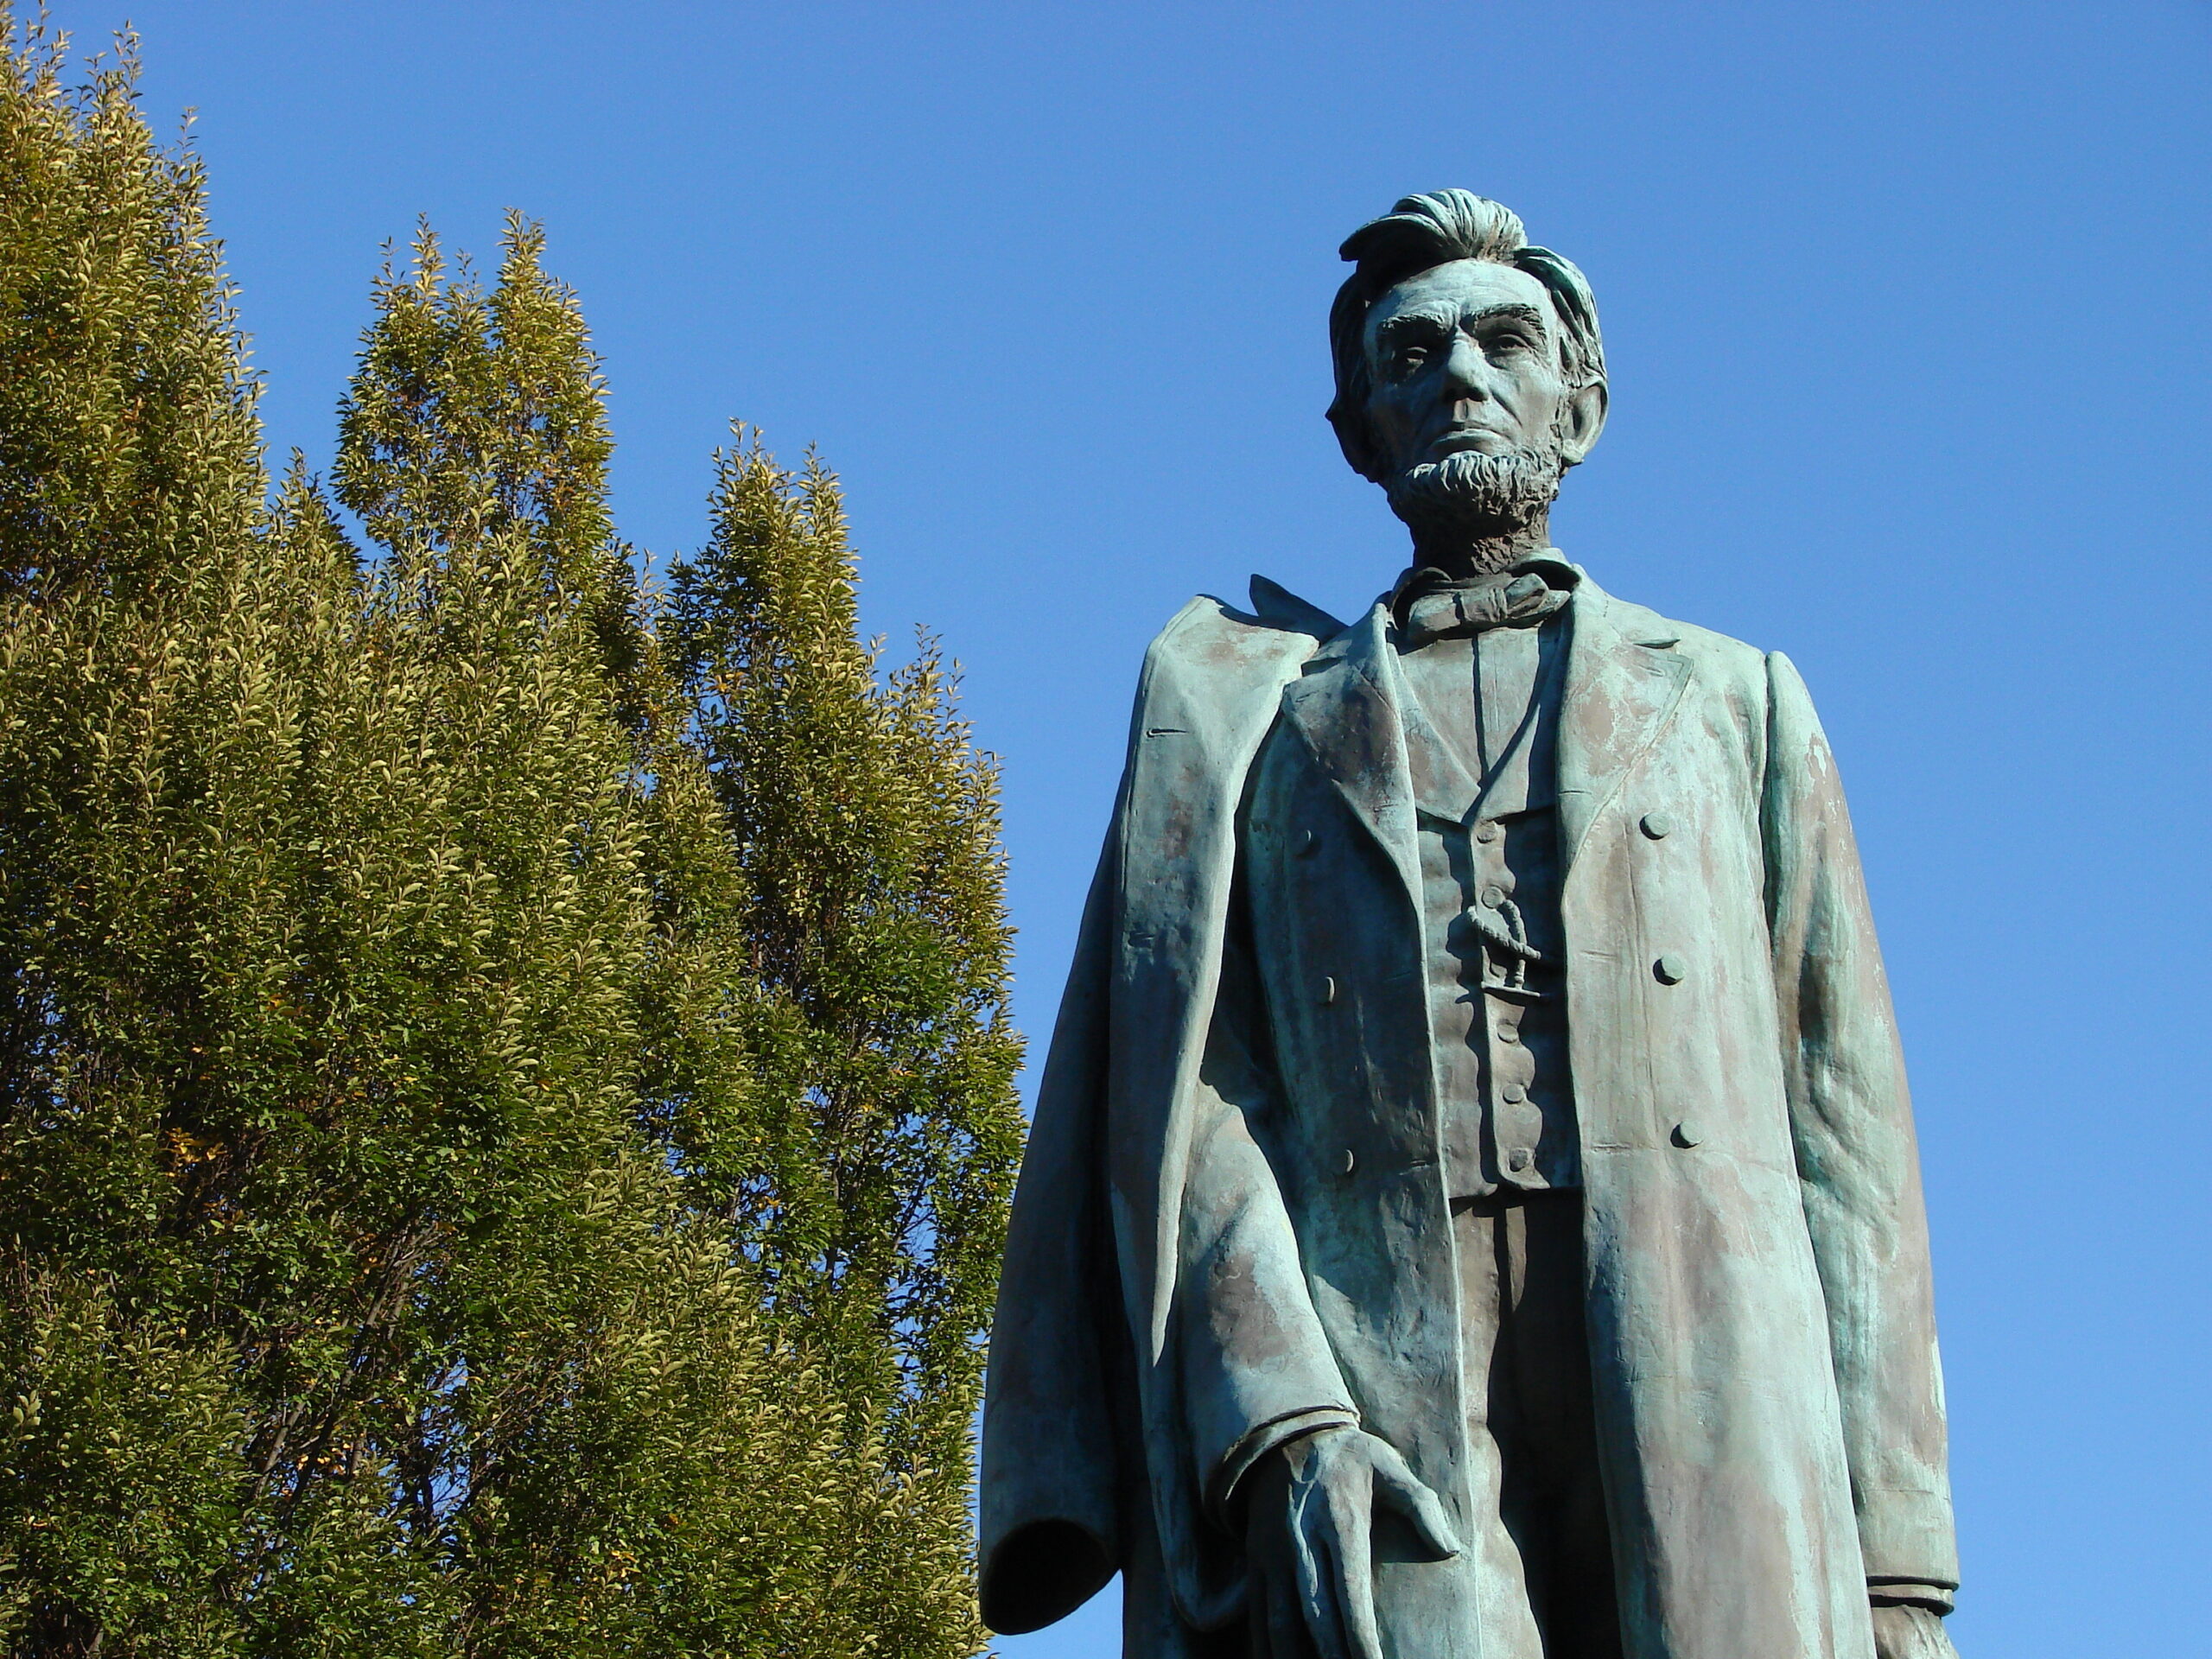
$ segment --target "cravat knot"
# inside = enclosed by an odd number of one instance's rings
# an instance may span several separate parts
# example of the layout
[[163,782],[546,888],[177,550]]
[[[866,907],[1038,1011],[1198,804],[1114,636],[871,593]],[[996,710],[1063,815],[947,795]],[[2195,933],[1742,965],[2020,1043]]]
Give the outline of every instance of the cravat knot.
[[1414,651],[1435,639],[1478,632],[1497,626],[1529,626],[1541,622],[1568,603],[1570,588],[1554,585],[1526,561],[1512,569],[1471,579],[1452,579],[1435,569],[1415,571],[1401,587],[1394,607],[1404,648]]

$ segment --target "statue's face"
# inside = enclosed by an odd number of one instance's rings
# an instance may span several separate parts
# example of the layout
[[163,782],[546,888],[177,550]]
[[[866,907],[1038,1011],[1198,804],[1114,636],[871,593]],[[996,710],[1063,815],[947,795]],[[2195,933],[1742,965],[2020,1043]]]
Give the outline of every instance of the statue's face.
[[[1536,277],[1489,261],[1459,260],[1431,269],[1395,284],[1370,308],[1364,337],[1373,388],[1366,411],[1394,475],[1463,453],[1497,457],[1541,452],[1570,437],[1576,415],[1560,363],[1559,328],[1549,296]],[[1572,452],[1562,457],[1569,466],[1582,457]]]

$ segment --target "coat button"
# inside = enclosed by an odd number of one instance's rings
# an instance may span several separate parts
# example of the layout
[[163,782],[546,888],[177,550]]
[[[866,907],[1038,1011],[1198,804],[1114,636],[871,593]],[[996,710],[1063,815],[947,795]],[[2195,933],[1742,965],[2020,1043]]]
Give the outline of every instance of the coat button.
[[1309,828],[1300,832],[1294,850],[1299,856],[1309,856],[1315,852],[1319,844],[1318,833]]
[[1684,1120],[1675,1125],[1672,1132],[1672,1140],[1678,1147],[1689,1148],[1699,1146],[1704,1138],[1701,1128],[1691,1120]]
[[1510,1172],[1517,1173],[1528,1172],[1534,1160],[1529,1149],[1524,1147],[1514,1147],[1508,1155],[1508,1167]]
[[1478,824],[1475,832],[1475,838],[1479,842],[1486,844],[1496,842],[1502,832],[1501,826],[1494,820],[1484,820]]
[[1519,1084],[1507,1084],[1501,1090],[1502,1098],[1509,1104],[1519,1104],[1527,1098],[1526,1090]]
[[1479,895],[1480,903],[1485,907],[1497,908],[1503,905],[1507,896],[1501,886],[1487,885],[1481,889]]
[[1351,1148],[1347,1147],[1342,1151],[1339,1160],[1339,1171],[1343,1175],[1349,1176],[1354,1173],[1357,1164],[1356,1153]]
[[1324,1005],[1332,1005],[1337,999],[1337,982],[1332,976],[1324,976],[1320,982],[1318,1001]]
[[1675,953],[1667,953],[1657,958],[1653,966],[1654,976],[1662,983],[1671,985],[1679,983],[1688,976],[1688,967],[1686,958]]
[[1669,834],[1673,827],[1671,817],[1667,813],[1656,811],[1643,816],[1639,823],[1644,836],[1654,840],[1661,839]]

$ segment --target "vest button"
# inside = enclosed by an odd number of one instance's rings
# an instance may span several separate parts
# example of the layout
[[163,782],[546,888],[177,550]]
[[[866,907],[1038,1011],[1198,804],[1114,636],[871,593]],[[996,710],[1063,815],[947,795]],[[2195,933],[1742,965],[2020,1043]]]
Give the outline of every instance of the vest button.
[[1310,856],[1318,849],[1319,838],[1314,830],[1307,829],[1300,832],[1295,849],[1298,856]]
[[1517,1084],[1509,1084],[1501,1090],[1501,1096],[1507,1103],[1513,1104],[1522,1103],[1527,1097],[1526,1089]]
[[1502,834],[1501,826],[1494,820],[1484,820],[1478,823],[1475,831],[1475,838],[1479,842],[1486,844],[1495,842]]
[[1480,903],[1485,907],[1498,908],[1504,901],[1507,895],[1501,887],[1492,884],[1482,887],[1479,895]]
[[1686,978],[1689,970],[1686,958],[1675,953],[1667,953],[1657,958],[1653,966],[1653,972],[1660,982],[1669,985],[1677,984]]
[[1339,1162],[1340,1173],[1346,1176],[1352,1174],[1356,1169],[1357,1160],[1355,1152],[1347,1147],[1341,1154]]
[[1681,1147],[1690,1148],[1699,1146],[1704,1138],[1701,1128],[1692,1120],[1684,1120],[1675,1125],[1672,1132],[1673,1143]]
[[1322,1005],[1333,1004],[1337,999],[1337,982],[1332,976],[1324,976],[1320,981],[1318,999]]
[[1524,1147],[1515,1147],[1510,1152],[1507,1161],[1509,1171],[1517,1173],[1527,1173],[1534,1161],[1529,1149]]
[[1671,818],[1667,813],[1656,811],[1643,816],[1639,823],[1644,836],[1654,840],[1663,838],[1671,832],[1673,826]]

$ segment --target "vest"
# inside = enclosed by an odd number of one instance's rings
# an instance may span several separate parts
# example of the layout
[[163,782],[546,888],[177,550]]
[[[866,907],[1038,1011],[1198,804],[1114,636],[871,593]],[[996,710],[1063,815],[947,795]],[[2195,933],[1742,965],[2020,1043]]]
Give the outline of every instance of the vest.
[[1453,1199],[1487,1197],[1503,1189],[1534,1191],[1580,1186],[1579,1157],[1567,1058],[1554,753],[1569,624],[1563,614],[1535,627],[1505,627],[1432,641],[1399,658],[1408,696],[1401,700],[1420,831],[1427,970],[1443,1156]]

